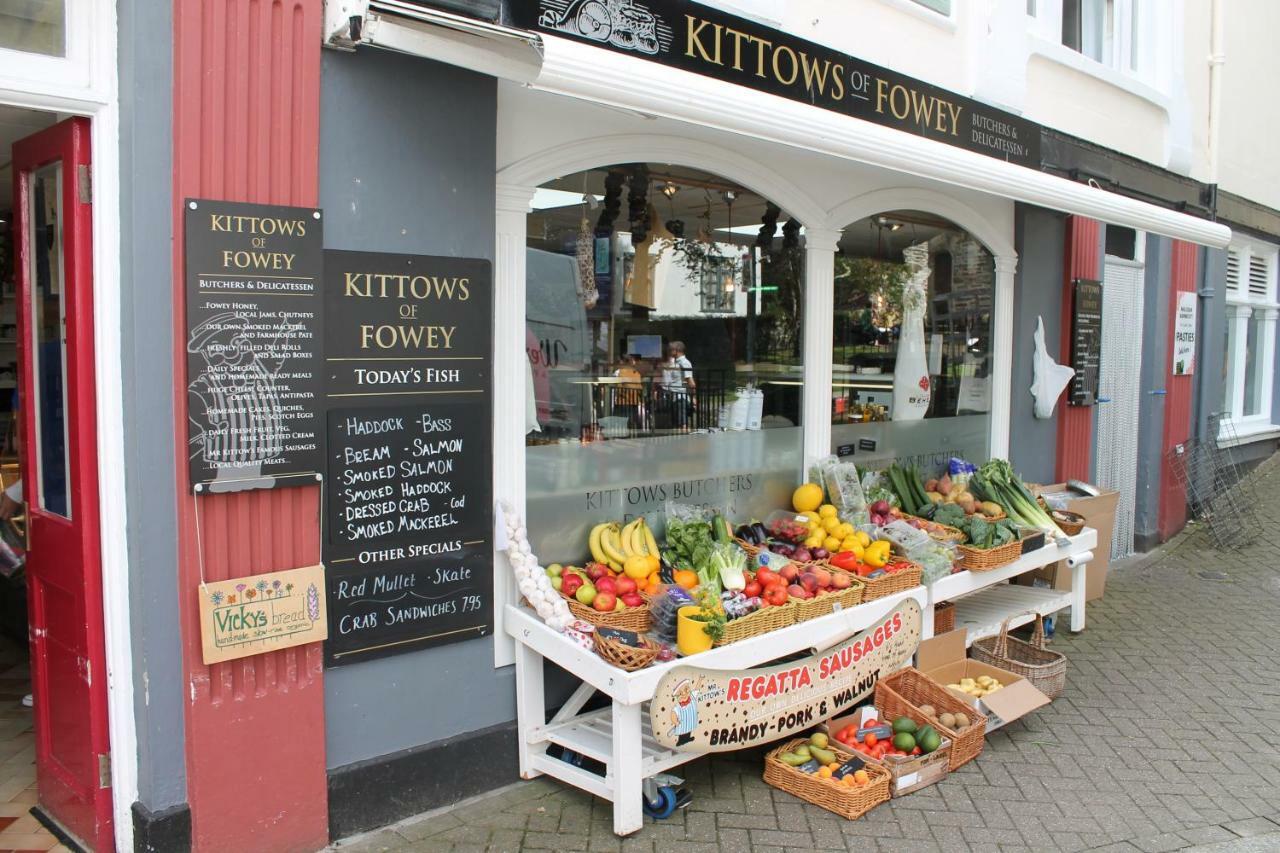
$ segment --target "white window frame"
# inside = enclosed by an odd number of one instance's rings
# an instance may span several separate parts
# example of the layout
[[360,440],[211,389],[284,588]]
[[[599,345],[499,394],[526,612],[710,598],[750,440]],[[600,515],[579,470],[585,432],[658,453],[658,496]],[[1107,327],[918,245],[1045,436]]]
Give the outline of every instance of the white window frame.
[[[1226,296],[1226,321],[1231,324],[1234,342],[1232,351],[1225,354],[1233,362],[1229,374],[1232,387],[1224,389],[1224,403],[1228,398],[1230,417],[1222,419],[1240,439],[1274,431],[1272,414],[1276,344],[1276,321],[1280,314],[1277,291],[1280,268],[1280,246],[1256,240],[1237,238],[1231,242],[1226,251],[1237,256],[1238,288],[1232,291],[1224,277],[1223,286]],[[1260,316],[1264,322],[1260,336],[1261,386],[1259,412],[1254,415],[1244,416],[1247,333],[1249,323]],[[1256,295],[1249,292],[1249,274],[1251,259],[1259,257],[1266,259],[1269,280],[1266,294]]]
[[[1174,62],[1173,49],[1176,34],[1181,30],[1180,0],[1112,0],[1111,39],[1104,43],[1102,60],[1098,60],[1065,45],[1062,40],[1062,17],[1064,0],[1036,0],[1035,14],[1027,16],[1032,52],[1057,63],[1091,75],[1148,100],[1167,110]],[[1135,12],[1138,20],[1138,41],[1134,42],[1134,24]],[[1170,2],[1176,10],[1171,11],[1161,4]]]

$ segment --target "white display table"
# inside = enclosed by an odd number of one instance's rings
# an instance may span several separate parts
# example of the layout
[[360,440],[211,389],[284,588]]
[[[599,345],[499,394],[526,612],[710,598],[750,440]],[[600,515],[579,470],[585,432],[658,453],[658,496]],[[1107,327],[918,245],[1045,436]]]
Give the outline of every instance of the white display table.
[[[614,832],[624,836],[643,826],[642,781],[699,757],[703,753],[668,750],[652,739],[647,707],[661,678],[672,668],[687,664],[682,658],[629,673],[613,666],[544,624],[533,612],[524,606],[506,605],[505,630],[515,639],[520,776],[529,779],[548,774],[614,803]],[[970,627],[970,640],[997,631],[1001,619],[1037,602],[1044,614],[1068,605],[1072,608],[1072,631],[1084,628],[1084,569],[1097,538],[1093,530],[1087,529],[1060,547],[1052,542],[1003,569],[982,573],[961,572],[934,583],[932,592],[923,586],[699,654],[686,661],[704,669],[745,670],[792,654],[826,649],[869,627],[906,599],[915,599],[922,608],[922,637],[933,636],[933,602],[957,599],[957,627],[961,626],[960,613],[973,613],[980,624]],[[1073,591],[1065,592],[1025,587],[992,587],[1019,574],[1060,561],[1069,559],[1073,565]],[[558,665],[583,682],[564,705],[547,721],[543,673],[544,658]],[[546,753],[553,744],[606,765],[603,776]],[[597,691],[612,699],[608,707],[583,713],[582,709]]]

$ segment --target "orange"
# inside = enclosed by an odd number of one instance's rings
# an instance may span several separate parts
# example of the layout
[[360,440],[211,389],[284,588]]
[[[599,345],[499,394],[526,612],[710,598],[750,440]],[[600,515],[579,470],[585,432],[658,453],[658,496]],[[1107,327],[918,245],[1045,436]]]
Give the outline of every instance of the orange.
[[654,574],[658,573],[661,567],[661,562],[658,556],[654,555],[647,555],[649,570],[650,574]]
[[698,585],[698,576],[694,571],[684,569],[673,572],[673,577],[677,585],[685,589],[692,589]]

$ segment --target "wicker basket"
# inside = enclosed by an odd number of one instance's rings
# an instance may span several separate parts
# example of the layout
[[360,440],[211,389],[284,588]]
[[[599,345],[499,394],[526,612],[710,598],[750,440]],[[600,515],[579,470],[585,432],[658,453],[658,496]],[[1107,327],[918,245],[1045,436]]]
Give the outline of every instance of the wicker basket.
[[641,636],[642,647],[634,647],[610,638],[602,637],[599,632],[593,632],[594,647],[598,655],[607,662],[627,671],[635,671],[649,666],[656,658],[661,648],[657,642]]
[[1037,502],[1042,509],[1047,513],[1058,527],[1068,536],[1073,536],[1082,531],[1085,525],[1085,518],[1079,514],[1065,510],[1059,511],[1078,519],[1078,521],[1065,521],[1062,519],[1054,516],[1055,510],[1049,506],[1042,496],[1037,496]]
[[939,603],[934,606],[934,635],[938,635],[952,631],[955,627],[955,606],[953,602],[948,601]]
[[[766,754],[763,780],[770,785],[850,820],[857,819],[877,805],[890,799],[891,773],[875,761],[865,761],[864,768],[871,779],[868,785],[851,787],[801,771],[782,762],[779,755],[807,742],[806,738],[788,741]],[[833,742],[827,747],[842,762],[856,756]]]
[[974,572],[981,572],[990,571],[1010,564],[1017,560],[1022,554],[1023,544],[1021,539],[1016,539],[1008,543],[991,549],[982,549],[963,544],[956,545],[961,557],[960,565],[962,569]]
[[888,573],[878,578],[872,579],[865,577],[858,578],[865,586],[862,596],[863,603],[905,591],[921,584],[923,568],[919,565],[899,558],[894,558],[894,562],[907,563],[908,567],[899,570],[893,573]]
[[561,595],[567,602],[574,617],[598,626],[603,626],[644,633],[648,632],[651,626],[649,598],[646,594],[640,593],[645,602],[644,606],[627,608],[626,610],[605,612],[598,611],[591,607],[582,604],[575,599]]
[[786,604],[777,606],[766,606],[746,616],[727,621],[720,639],[713,644],[717,646],[722,646],[793,625],[796,621],[796,602],[792,600]]
[[839,569],[826,569],[833,574],[849,575],[852,581],[851,586],[838,592],[827,592],[810,599],[793,599],[796,610],[795,622],[801,622],[827,615],[835,611],[837,606],[841,609],[847,609],[858,605],[863,600],[864,585],[862,581]]
[[919,523],[920,529],[936,540],[944,542],[960,542],[964,540],[965,534],[957,528],[943,524],[924,518],[907,514],[895,509],[891,514],[904,520],[910,518]]
[[1008,636],[1009,619],[1005,620],[998,635],[977,640],[972,644],[971,657],[975,660],[1012,672],[1025,678],[1050,699],[1057,698],[1064,692],[1067,666],[1067,658],[1061,653],[1047,649],[1042,616],[1037,613],[1033,633],[1030,643]]
[[[874,703],[886,717],[910,716],[916,719],[926,719],[945,737],[953,741],[949,767],[953,771],[977,757],[982,751],[985,743],[986,717],[916,669],[908,667],[877,681]],[[921,714],[919,708],[924,705],[931,705],[939,715],[944,712],[963,713],[970,721],[970,725],[960,732],[942,725],[938,718]]]

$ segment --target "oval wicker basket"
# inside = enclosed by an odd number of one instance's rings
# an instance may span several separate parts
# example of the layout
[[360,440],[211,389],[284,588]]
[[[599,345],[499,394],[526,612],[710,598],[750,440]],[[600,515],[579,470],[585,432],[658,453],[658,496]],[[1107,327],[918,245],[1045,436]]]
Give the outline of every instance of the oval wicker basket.
[[561,593],[562,597],[566,600],[574,617],[599,626],[604,626],[643,633],[648,632],[651,626],[649,604],[650,600],[647,594],[641,593],[645,605],[638,607],[631,607],[621,611],[601,612]]
[[975,640],[971,648],[972,659],[1012,672],[1025,678],[1050,699],[1058,698],[1064,692],[1068,658],[1062,653],[1046,649],[1047,639],[1044,632],[1043,616],[1036,614],[1034,631],[1030,643],[1008,636],[1009,619],[1004,620],[999,635]]
[[766,606],[746,616],[726,621],[721,638],[713,645],[722,646],[790,626],[796,622],[796,604],[794,599],[783,605]]
[[865,587],[863,582],[849,573],[842,570],[824,566],[829,573],[849,576],[852,585],[843,590],[824,593],[809,599],[792,599],[796,608],[796,622],[801,622],[827,615],[838,609],[848,609],[861,603]]
[[965,544],[957,544],[957,549],[961,557],[960,564],[961,569],[976,572],[990,571],[1007,565],[1017,560],[1023,554],[1023,544],[1022,539],[1017,539],[995,548],[985,549],[978,548]]
[[[977,757],[982,751],[985,743],[986,717],[943,687],[912,667],[907,667],[877,681],[874,704],[887,716],[895,717],[903,715],[926,719],[941,733],[953,742],[949,768],[954,770]],[[919,709],[924,705],[932,706],[937,713],[963,713],[970,721],[970,725],[961,731],[946,727],[934,716],[922,715]]]
[[635,671],[649,666],[656,658],[661,648],[659,644],[646,637],[641,637],[642,647],[631,646],[611,638],[602,637],[598,632],[593,632],[594,647],[598,655],[607,662],[627,671]]
[[[866,761],[863,766],[870,778],[869,784],[864,786],[850,786],[801,771],[782,762],[779,755],[807,742],[807,739],[793,739],[766,753],[763,780],[770,785],[850,820],[860,817],[877,805],[890,799],[891,774],[882,766],[873,761]],[[828,747],[842,763],[855,756],[832,741]]]

